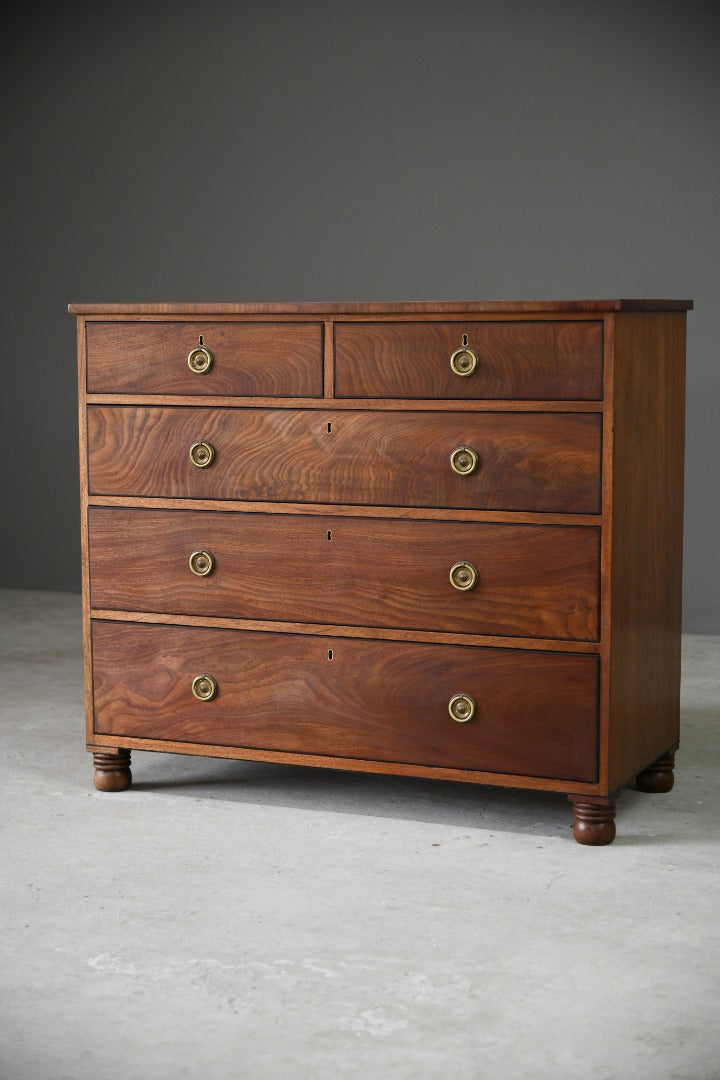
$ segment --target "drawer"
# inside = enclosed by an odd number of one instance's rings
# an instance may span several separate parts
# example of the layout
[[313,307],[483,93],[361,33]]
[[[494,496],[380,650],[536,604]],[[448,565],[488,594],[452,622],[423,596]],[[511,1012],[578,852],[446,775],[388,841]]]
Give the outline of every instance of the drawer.
[[602,398],[603,345],[602,322],[508,322],[338,323],[335,328],[335,392],[337,397],[491,399],[598,399]]
[[[93,393],[266,396],[323,396],[323,344],[321,323],[209,322],[87,322],[87,391]],[[211,358],[209,368],[206,353],[196,352],[192,362],[201,370],[191,370],[190,359],[201,344]]]
[[[442,507],[597,513],[600,508],[601,419],[600,414],[375,412],[358,411],[92,406],[88,407],[89,493],[93,494],[430,507]],[[193,464],[189,453],[198,442],[208,446],[202,468]],[[453,470],[458,469],[473,468],[464,476]]]
[[[91,605],[102,609],[221,616],[249,619],[582,640],[598,639],[599,529],[589,527],[476,524],[275,514],[129,509],[92,507],[89,512]],[[478,576],[472,587],[473,567]]]
[[[92,627],[94,714],[95,732],[104,735],[395,762],[586,781],[597,779],[597,711],[598,661],[596,656],[479,648],[93,621]],[[452,719],[448,705],[457,694],[473,698],[477,713],[465,723]],[[211,675],[218,689],[212,700],[197,701],[192,688],[198,675]],[[462,700],[455,708],[463,716]]]

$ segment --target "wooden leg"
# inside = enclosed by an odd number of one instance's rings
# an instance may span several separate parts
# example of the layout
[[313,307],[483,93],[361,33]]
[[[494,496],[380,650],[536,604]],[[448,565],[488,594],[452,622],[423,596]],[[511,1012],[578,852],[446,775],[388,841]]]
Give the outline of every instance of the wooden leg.
[[94,751],[93,755],[95,771],[94,776],[94,784],[99,791],[113,792],[121,791],[130,787],[132,780],[130,765],[131,751],[126,749],[110,749],[106,751]]
[[674,752],[669,752],[658,759],[650,766],[637,775],[636,784],[638,790],[651,793],[665,793],[670,791],[674,784]]
[[614,801],[581,796],[568,796],[574,810],[573,827],[573,836],[579,844],[597,846],[610,844],[616,836],[615,821],[616,810]]

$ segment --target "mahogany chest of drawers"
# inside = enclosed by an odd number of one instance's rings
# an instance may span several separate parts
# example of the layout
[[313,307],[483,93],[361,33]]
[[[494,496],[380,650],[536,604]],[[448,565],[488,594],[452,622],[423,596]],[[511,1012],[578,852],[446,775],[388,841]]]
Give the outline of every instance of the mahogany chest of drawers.
[[669,791],[678,741],[685,323],[690,301],[569,301],[561,302],[346,304],[71,305],[78,327],[84,625],[88,748],[94,753],[96,786],[107,791],[129,786],[132,748],[451,779],[567,793],[573,806],[573,833],[580,843],[605,844],[614,838],[615,795],[634,777],[641,790]]

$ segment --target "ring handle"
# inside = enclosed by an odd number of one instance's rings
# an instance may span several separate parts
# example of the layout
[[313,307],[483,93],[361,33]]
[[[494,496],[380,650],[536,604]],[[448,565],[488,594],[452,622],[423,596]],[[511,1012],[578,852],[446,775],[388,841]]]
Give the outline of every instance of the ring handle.
[[449,575],[451,584],[457,591],[471,591],[477,584],[479,575],[476,567],[471,563],[465,561],[461,561],[456,563],[451,567]]
[[212,554],[205,550],[195,550],[190,556],[188,562],[191,572],[197,576],[204,577],[212,573],[214,568],[214,558]]
[[467,377],[473,375],[478,366],[478,355],[473,349],[466,345],[455,350],[450,357],[450,367],[455,374],[462,377]]
[[460,476],[465,476],[470,475],[476,470],[479,460],[477,452],[472,448],[468,446],[461,446],[454,449],[450,456],[450,464],[453,471]]
[[202,469],[210,466],[215,458],[215,450],[211,443],[204,441],[198,441],[193,444],[189,451],[189,455],[192,462],[195,466]]
[[448,710],[452,719],[460,723],[465,723],[471,721],[474,717],[476,713],[476,701],[469,695],[464,693],[460,693],[453,696],[448,703]]
[[210,370],[213,364],[214,357],[210,350],[204,346],[197,346],[192,349],[188,355],[187,361],[190,370],[197,374],[205,374]]
[[216,695],[218,690],[218,686],[217,682],[213,676],[206,673],[196,675],[191,684],[192,694],[200,701],[211,701]]

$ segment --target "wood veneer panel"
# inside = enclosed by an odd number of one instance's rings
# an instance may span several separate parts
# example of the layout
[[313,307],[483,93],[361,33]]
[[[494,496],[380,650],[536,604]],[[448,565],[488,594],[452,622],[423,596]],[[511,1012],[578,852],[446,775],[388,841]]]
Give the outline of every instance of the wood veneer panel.
[[[342,412],[305,413],[286,410],[174,408],[92,406],[88,408],[89,478],[91,494],[313,502],[596,513],[600,507],[600,452],[601,418],[598,414],[457,414]],[[450,454],[464,444],[474,448],[480,464],[472,475],[458,476],[450,468]],[[190,445],[200,440],[211,442],[217,454],[210,468],[196,469],[189,458]]]
[[[87,326],[87,391],[135,394],[156,393],[169,394],[313,397],[323,395],[323,336],[321,323],[163,322],[145,322],[89,322]],[[194,373],[188,365],[188,354],[202,341],[214,357],[211,368],[203,374]]]
[[[95,729],[99,734],[183,741],[387,761],[594,781],[597,768],[597,657],[381,642],[101,622],[93,622]],[[448,701],[456,693],[471,694],[479,706],[477,717],[461,725],[449,717]],[[220,688],[212,701],[198,702],[191,693],[191,682],[198,673],[211,673]]]
[[[388,508],[368,505],[338,505],[319,503],[275,503],[268,501],[257,501],[167,498],[157,497],[94,495],[88,498],[89,505],[168,509],[236,510],[251,513],[280,513],[310,515],[318,514],[339,515],[351,517],[388,517]],[[515,512],[496,510],[420,508],[414,507],[392,507],[392,517],[410,520],[424,520],[560,525],[601,525],[601,514]]]
[[[602,322],[536,322],[527,321],[467,322],[335,323],[335,394],[342,398],[405,398],[600,399],[602,395]],[[458,376],[450,366],[450,356],[463,345],[463,334],[478,357],[478,367],[470,376]]]
[[415,777],[532,790],[552,791],[564,794],[597,795],[598,783],[490,772],[477,770],[446,768],[353,758],[333,757],[277,751],[182,742],[174,740],[153,740],[123,736],[106,736],[94,734],[86,749],[102,750],[120,747],[243,761],[256,761],[382,774]]
[[[222,616],[241,618],[583,640],[598,639],[599,529],[589,528],[359,519],[337,517],[111,509],[92,507],[89,511],[91,600],[95,608]],[[461,560],[477,567],[480,581],[471,591],[459,592],[450,585],[450,568]],[[210,552],[216,565],[209,576],[195,576],[188,567],[189,555],[199,549]]]
[[[183,395],[180,404],[175,395],[139,394],[135,395],[103,393],[87,395],[87,404],[110,405],[114,404],[191,406],[226,408],[234,407],[269,408],[291,408],[295,410],[321,411],[330,407],[339,411],[400,411],[457,412],[458,400],[430,399],[376,399],[300,398],[249,397]],[[598,413],[606,406],[598,401],[532,401],[531,406],[527,401],[496,399],[471,400],[464,399],[461,406],[463,412],[537,412],[558,413],[575,412]]]
[[684,314],[636,314],[616,316],[614,339],[614,434],[612,487],[612,530],[609,770],[609,789],[614,790],[678,742],[679,714],[683,480],[685,320]]
[[509,315],[527,313],[599,313],[617,311],[691,310],[694,304],[690,300],[656,299],[616,299],[574,300],[486,301],[314,302],[284,303],[257,302],[225,303],[72,303],[67,306],[70,313],[80,315],[195,315],[306,314],[311,315],[334,314],[402,314],[497,313]]

